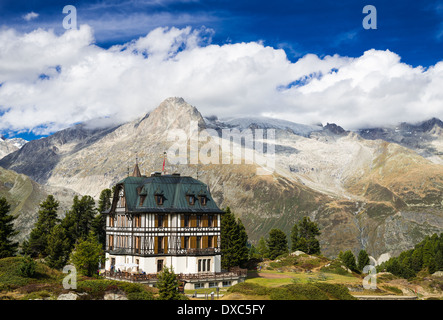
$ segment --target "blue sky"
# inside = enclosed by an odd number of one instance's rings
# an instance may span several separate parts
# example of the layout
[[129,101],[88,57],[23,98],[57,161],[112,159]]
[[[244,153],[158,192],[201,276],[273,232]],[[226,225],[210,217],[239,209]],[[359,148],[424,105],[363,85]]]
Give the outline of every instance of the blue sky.
[[[13,30],[18,34],[28,34],[38,29],[47,30],[52,29],[58,38],[66,32],[61,23],[65,16],[62,12],[64,5],[73,5],[77,10],[77,24],[90,26],[93,39],[91,44],[107,53],[115,44],[124,46],[146,36],[158,28],[176,28],[180,30],[189,27],[197,33],[200,46],[217,45],[225,49],[228,45],[257,43],[265,47],[283,49],[291,66],[310,54],[316,55],[321,63],[326,63],[325,57],[337,55],[341,57],[362,58],[368,50],[374,49],[381,52],[392,52],[400,58],[402,63],[414,68],[421,66],[426,70],[443,60],[443,1],[380,1],[376,0],[310,1],[285,0],[257,1],[213,0],[209,1],[187,0],[72,1],[9,1],[0,0],[0,30]],[[92,119],[88,117],[77,117],[71,121],[62,121],[60,117],[38,123],[32,122],[21,127],[9,120],[0,126],[0,130],[7,135],[19,135],[29,139],[72,124]],[[28,110],[35,110],[38,106],[17,100],[2,100],[1,94],[8,89],[3,84],[0,88],[0,116],[11,114],[17,106],[23,116]],[[363,28],[362,21],[366,15],[361,11],[365,5],[373,5],[377,10],[377,30],[367,30]],[[205,113],[220,113],[214,100],[195,97],[195,103],[208,106]],[[300,79],[309,79],[314,72],[299,78],[290,78],[279,87],[291,88],[291,83],[299,83]],[[320,114],[326,115],[324,111],[310,110],[305,116],[312,121],[319,120]],[[346,123],[345,118],[328,113],[327,120]],[[55,82],[56,76],[51,78],[41,71],[39,81]],[[4,77],[0,83],[12,85],[17,77]],[[294,103],[294,110],[301,112],[311,107]],[[62,74],[72,64],[51,66],[60,69]],[[434,108],[424,116],[441,116]],[[112,117],[113,111],[107,113],[96,113],[101,117]],[[266,107],[262,107],[260,114],[279,116],[266,111]],[[290,112],[289,104],[279,115],[284,116]],[[400,118],[395,120],[417,119],[413,112],[406,119]],[[379,114],[380,118],[398,113],[394,110],[387,115]],[[189,40],[193,33],[188,31],[184,37]],[[362,114],[360,123],[364,125],[366,115]],[[49,132],[40,129],[48,126],[52,128]],[[27,82],[27,87],[32,93],[33,89]],[[235,105],[234,100],[225,103]],[[42,70],[48,66],[38,65]],[[336,65],[344,65],[343,60]],[[330,70],[341,69],[334,66]],[[0,66],[0,78],[3,73]],[[60,126],[51,126],[59,122]],[[182,87],[177,92],[185,91]],[[89,107],[82,106],[82,110]]]
[[[77,9],[78,24],[87,23],[94,27],[97,45],[105,47],[118,43],[122,43],[146,34],[156,27],[171,26],[184,27],[189,25],[196,28],[203,26],[214,29],[215,33],[213,39],[214,43],[262,41],[267,45],[284,48],[290,58],[294,60],[307,53],[312,53],[320,55],[333,54],[356,56],[371,48],[384,50],[388,49],[399,54],[407,64],[428,66],[440,61],[443,50],[443,1],[403,1],[399,0],[385,1],[370,0],[312,1],[282,0],[267,1],[217,0],[207,1],[189,0],[177,1],[173,0],[121,1],[9,1],[1,0],[0,5],[0,25],[27,31],[37,28],[52,28],[59,32],[64,32],[61,22],[64,16],[61,11],[66,4],[73,4]],[[363,7],[370,4],[377,8],[377,30],[366,30],[362,28]],[[39,17],[25,22],[22,17],[30,12],[38,13]]]

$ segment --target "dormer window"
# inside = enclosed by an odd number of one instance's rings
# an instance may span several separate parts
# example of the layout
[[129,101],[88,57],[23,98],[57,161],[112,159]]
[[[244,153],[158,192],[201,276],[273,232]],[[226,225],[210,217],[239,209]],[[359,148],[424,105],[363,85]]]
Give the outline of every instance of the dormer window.
[[194,205],[195,203],[195,197],[193,195],[189,195],[188,197],[188,201],[189,205]]
[[155,196],[155,200],[157,205],[163,205],[164,199],[163,195],[156,194]]
[[206,206],[207,202],[207,197],[205,196],[200,196],[199,199],[200,199],[200,203],[202,206]]

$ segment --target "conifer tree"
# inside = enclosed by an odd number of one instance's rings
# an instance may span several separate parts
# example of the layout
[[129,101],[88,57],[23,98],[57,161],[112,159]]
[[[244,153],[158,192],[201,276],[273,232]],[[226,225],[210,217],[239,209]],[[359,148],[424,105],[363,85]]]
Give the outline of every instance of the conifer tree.
[[257,247],[257,250],[261,257],[264,258],[268,258],[268,251],[269,251],[267,246],[265,238],[262,236],[259,240]]
[[48,195],[46,199],[40,203],[40,208],[38,212],[38,219],[32,230],[28,241],[26,244],[24,251],[32,257],[42,256],[43,257],[47,256],[48,237],[54,227],[59,220],[57,216],[57,211],[59,206],[59,202],[55,199],[53,195]]
[[358,272],[358,269],[356,264],[356,260],[354,254],[349,249],[342,254],[341,253],[340,257],[345,266],[351,270],[351,271]]
[[236,220],[234,215],[231,211],[229,207],[227,207],[225,213],[222,217],[221,224],[221,245],[222,257],[221,262],[222,268],[228,269],[229,267],[240,266],[246,262],[248,258],[248,251],[247,244],[248,238],[244,227],[240,219]]
[[309,217],[303,217],[298,224],[294,224],[291,233],[291,250],[294,251],[299,250],[309,254],[320,254],[320,244],[316,237],[321,234],[317,225],[315,222],[311,221]]
[[298,248],[299,237],[299,233],[297,224],[294,224],[294,225],[291,231],[291,251],[293,252],[301,249]]
[[156,286],[159,291],[159,298],[162,300],[177,300],[181,298],[178,292],[178,287],[179,285],[176,274],[174,273],[172,268],[164,267],[162,271],[158,274],[158,280]]
[[370,264],[370,261],[369,256],[365,250],[360,250],[358,257],[358,263],[357,267],[360,272],[362,272],[365,266]]
[[288,245],[286,237],[286,235],[282,230],[278,229],[272,229],[269,233],[269,239],[267,240],[267,244],[269,251],[269,257],[270,259],[274,259],[280,255],[288,253]]
[[98,269],[100,263],[103,263],[102,258],[103,254],[102,250],[101,245],[98,241],[96,235],[91,231],[86,238],[80,238],[75,247],[72,253],[70,258],[73,263],[79,272],[89,277],[95,274]]
[[97,235],[99,241],[102,245],[104,250],[106,243],[106,234],[105,230],[106,224],[106,215],[103,213],[111,207],[111,200],[110,200],[112,193],[111,189],[105,189],[101,192],[100,196],[97,209],[98,213],[94,218],[92,224],[92,228],[93,232]]
[[71,245],[68,237],[65,230],[61,224],[57,224],[52,230],[48,237],[48,245],[47,249],[48,257],[47,256],[48,265],[52,268],[60,269],[64,267],[68,262],[71,249]]
[[11,238],[19,233],[14,229],[13,222],[16,218],[9,214],[10,206],[5,197],[1,197],[0,200],[0,258],[15,256],[18,246],[18,242],[14,242]]
[[87,237],[92,228],[92,225],[95,214],[96,214],[95,203],[94,199],[90,196],[83,196],[81,199],[76,195],[73,200],[73,204],[71,208],[67,213],[65,217],[62,222],[62,225],[65,229],[70,240],[71,246],[72,248],[76,241],[82,238]]

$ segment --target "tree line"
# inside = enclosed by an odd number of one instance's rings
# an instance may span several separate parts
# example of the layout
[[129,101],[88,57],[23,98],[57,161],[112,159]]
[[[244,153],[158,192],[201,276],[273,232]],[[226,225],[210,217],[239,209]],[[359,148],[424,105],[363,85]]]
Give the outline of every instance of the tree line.
[[436,233],[431,236],[427,236],[412,249],[402,252],[398,257],[394,257],[383,263],[377,267],[377,271],[386,271],[400,277],[408,279],[416,276],[420,272],[425,272],[430,274],[443,269],[443,232],[439,236]]
[[14,230],[13,222],[16,218],[9,214],[10,206],[5,198],[0,198],[0,258],[14,256],[19,253],[26,257],[44,259],[51,268],[62,269],[70,260],[81,273],[90,276],[96,272],[99,264],[104,262],[105,236],[105,216],[101,213],[111,207],[110,197],[113,192],[109,189],[105,189],[101,192],[97,208],[94,199],[90,196],[74,196],[72,206],[66,213],[63,219],[58,218],[59,203],[53,195],[48,195],[46,199],[40,203],[36,222],[27,240],[23,241],[19,252],[19,244],[11,240],[18,232]]
[[[106,189],[101,192],[97,208],[94,199],[90,196],[74,197],[72,206],[66,213],[64,219],[58,217],[59,203],[53,195],[48,195],[46,199],[40,203],[36,222],[27,240],[23,241],[20,253],[26,257],[43,259],[52,268],[61,269],[70,262],[74,264],[79,271],[90,276],[97,270],[99,263],[104,263],[104,253],[106,242],[105,228],[106,221],[103,212],[111,207],[112,190]],[[265,258],[274,259],[280,255],[288,253],[289,248],[286,234],[278,229],[271,229],[268,239],[261,238],[257,247],[249,244],[248,237],[244,226],[240,219],[236,219],[230,208],[227,207],[221,221],[221,241],[220,245],[222,254],[221,263],[223,269],[227,269],[237,266],[244,266],[250,259]],[[299,223],[294,225],[291,232],[291,251],[299,250],[309,254],[320,254],[320,248],[319,241],[315,238],[320,235],[317,224],[311,221],[308,217],[304,217]],[[18,233],[13,228],[14,217],[8,214],[10,207],[5,198],[0,198],[0,258],[17,255],[18,251],[18,243],[13,242],[11,238]]]
[[261,237],[257,246],[249,244],[247,235],[244,227],[240,219],[236,219],[228,206],[222,218],[221,227],[221,243],[222,261],[221,259],[222,268],[226,269],[236,266],[245,266],[250,259],[262,259],[267,258],[273,260],[280,256],[288,253],[290,248],[292,252],[299,250],[309,254],[320,254],[320,245],[317,237],[321,234],[317,224],[308,217],[303,217],[298,223],[294,224],[290,234],[291,244],[289,248],[287,236],[282,230],[275,228],[270,230],[268,238]]

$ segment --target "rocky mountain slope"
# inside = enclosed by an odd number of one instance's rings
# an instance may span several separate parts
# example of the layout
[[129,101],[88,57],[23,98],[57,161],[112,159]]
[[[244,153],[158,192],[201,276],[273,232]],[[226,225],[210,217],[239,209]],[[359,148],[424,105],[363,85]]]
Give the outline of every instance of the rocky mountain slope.
[[[384,129],[365,130],[349,132],[332,123],[325,126],[295,124],[287,121],[257,117],[236,119],[203,118],[197,109],[180,98],[168,98],[149,114],[118,127],[94,129],[87,125],[80,125],[58,132],[47,138],[29,142],[23,147],[0,160],[0,166],[25,174],[45,186],[68,188],[76,192],[97,197],[102,189],[112,186],[131,171],[137,157],[143,175],[162,170],[163,154],[167,152],[167,171],[193,176],[208,184],[215,199],[220,207],[230,206],[242,220],[252,242],[267,234],[271,228],[279,228],[289,234],[293,224],[306,214],[319,223],[322,233],[320,240],[323,254],[334,257],[341,250],[351,249],[356,252],[363,248],[376,257],[385,252],[395,254],[411,247],[429,233],[443,232],[443,167],[440,163],[443,140],[441,123],[436,120],[410,127],[403,123],[402,130],[386,129],[389,134],[381,134]],[[243,160],[237,164],[235,155],[238,150],[243,151]],[[233,139],[232,148],[224,148],[228,140]],[[199,155],[199,162],[195,161],[195,149]],[[248,143],[251,136],[256,138],[253,144]],[[223,136],[227,132],[233,137]]]
[[49,186],[43,186],[37,183],[24,174],[18,174],[13,171],[4,169],[0,167],[0,197],[5,197],[11,206],[10,214],[18,218],[14,221],[15,229],[20,232],[15,238],[16,241],[23,241],[29,233],[37,219],[37,213],[41,202],[46,199],[47,195],[52,194],[57,198],[60,204],[59,209],[59,216],[63,217],[66,211],[72,204],[72,200],[75,193],[71,190],[66,188],[56,188]]

